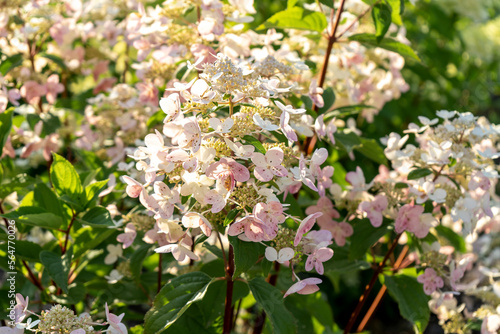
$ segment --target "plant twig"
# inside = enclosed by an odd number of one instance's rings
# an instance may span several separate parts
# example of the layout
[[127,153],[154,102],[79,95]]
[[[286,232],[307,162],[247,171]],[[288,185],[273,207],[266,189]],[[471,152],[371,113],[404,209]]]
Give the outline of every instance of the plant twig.
[[224,313],[223,334],[230,334],[233,327],[233,316],[234,310],[232,306],[233,291],[234,285],[233,277],[234,271],[234,251],[232,246],[230,243],[226,266],[225,267],[226,274],[225,278],[227,283],[226,288],[225,310]]
[[355,322],[358,317],[361,310],[365,303],[367,298],[374,286],[374,285],[378,278],[378,276],[382,271],[388,259],[395,249],[401,236],[401,233],[396,236],[390,248],[383,259],[379,264],[372,277],[369,283],[365,288],[363,295],[361,296],[355,309],[351,315],[349,322],[344,330],[344,334],[348,334],[353,326]]
[[[363,318],[357,329],[357,332],[363,332],[364,328],[370,319],[377,308],[385,293],[387,289],[386,285],[384,284],[378,293],[371,305],[369,309]],[[395,270],[399,269],[409,249],[408,245],[405,245],[393,266],[394,271]]]
[[22,262],[23,266],[27,269],[30,281],[41,291],[44,291],[44,289],[39,279],[35,276],[26,262],[26,261],[23,260]]
[[71,220],[69,225],[67,229],[64,231],[65,235],[65,239],[63,248],[61,250],[63,256],[66,253],[68,244],[68,243],[70,231],[73,225],[76,218],[76,213],[77,212],[73,211]]

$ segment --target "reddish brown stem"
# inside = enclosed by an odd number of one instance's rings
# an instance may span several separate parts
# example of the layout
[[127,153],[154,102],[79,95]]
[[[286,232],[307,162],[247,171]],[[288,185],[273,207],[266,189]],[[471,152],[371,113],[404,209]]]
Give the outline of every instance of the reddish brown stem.
[[365,303],[368,296],[372,290],[377,280],[379,275],[382,271],[386,263],[390,256],[394,251],[398,243],[399,237],[400,239],[401,234],[398,234],[387,253],[376,269],[369,283],[365,288],[363,295],[361,296],[355,309],[351,315],[351,317],[344,331],[344,334],[348,334],[353,326],[359,315]]
[[39,279],[35,276],[26,262],[26,261],[23,260],[22,262],[23,266],[27,269],[29,278],[32,283],[41,291],[44,291],[44,289]]
[[[384,284],[371,304],[369,309],[363,318],[357,329],[357,332],[363,332],[364,328],[370,319],[377,308],[380,302],[384,296],[387,288]],[[405,245],[393,266],[394,271],[395,270],[399,269],[409,249],[408,245]]]
[[226,263],[225,268],[226,273],[225,278],[227,283],[226,290],[225,309],[224,313],[223,334],[230,334],[233,327],[233,311],[232,303],[234,283],[233,279],[234,269],[234,251],[232,245],[229,245],[229,249]]
[[161,289],[162,285],[162,253],[158,253],[159,255],[158,270],[157,285],[157,292],[159,293]]
[[63,256],[65,254],[67,250],[69,237],[70,231],[74,222],[76,218],[76,212],[73,212],[72,218],[68,227],[65,231],[65,238],[64,245],[61,251]]

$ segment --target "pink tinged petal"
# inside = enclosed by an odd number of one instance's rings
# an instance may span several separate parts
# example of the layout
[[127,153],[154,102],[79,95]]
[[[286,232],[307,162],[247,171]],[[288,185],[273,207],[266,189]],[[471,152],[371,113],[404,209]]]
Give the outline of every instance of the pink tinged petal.
[[324,163],[328,157],[328,150],[324,148],[319,148],[321,149],[316,150],[313,155],[311,159],[311,163],[316,165],[320,165]]
[[152,148],[157,150],[161,149],[164,145],[163,137],[161,135],[153,134],[148,134],[145,138],[145,143],[148,148]]
[[271,166],[271,170],[273,174],[279,177],[284,177],[288,175],[288,170],[284,167],[280,165],[276,166]]
[[259,180],[263,182],[267,182],[273,179],[273,174],[270,169],[259,167],[255,167],[254,172],[255,177]]
[[183,163],[183,168],[189,172],[191,173],[195,171],[197,169],[198,165],[198,159],[195,157],[194,157],[187,160]]
[[271,247],[267,247],[265,251],[265,256],[267,260],[272,262],[277,260],[278,259],[278,255],[277,250]]
[[239,182],[244,182],[248,181],[250,177],[250,173],[248,169],[244,166],[243,165],[233,161],[229,163],[229,165],[233,171],[235,180]]
[[304,289],[307,284],[307,283],[302,280],[292,285],[287,291],[284,296],[284,298],[291,294],[296,293],[301,290]]
[[369,219],[373,227],[379,227],[382,225],[383,219],[383,215],[379,212],[375,211],[371,211],[367,216]]
[[305,265],[305,270],[307,271],[311,271],[313,268],[316,261],[314,254],[310,254],[307,259]]
[[316,251],[316,257],[319,261],[323,262],[327,261],[333,257],[334,252],[332,249],[325,247],[323,247]]
[[319,284],[323,281],[322,280],[318,278],[308,278],[298,282],[291,286],[287,292],[285,293],[284,298],[293,293],[306,294],[310,294],[315,292],[319,290],[319,287],[316,285]]
[[228,235],[231,236],[236,236],[244,232],[246,223],[246,218],[243,218],[236,222],[231,225],[230,226],[228,230]]
[[187,161],[189,159],[189,155],[186,151],[178,149],[171,152],[165,156],[165,160],[167,161],[176,163],[181,162]]
[[295,253],[295,252],[292,248],[288,247],[285,247],[279,251],[278,261],[279,263],[283,263],[290,260],[294,257]]
[[284,154],[281,148],[279,148],[275,147],[267,151],[265,157],[267,164],[274,167],[280,166],[283,160],[284,156]]
[[321,212],[317,212],[310,215],[303,220],[298,229],[297,232],[296,236],[294,240],[294,246],[297,247],[297,246],[300,242],[304,234],[310,231],[314,225],[316,221],[317,218],[322,216],[324,214]]
[[255,151],[252,155],[251,159],[254,164],[258,167],[266,168],[267,166],[267,162],[265,157],[263,154],[256,152]]

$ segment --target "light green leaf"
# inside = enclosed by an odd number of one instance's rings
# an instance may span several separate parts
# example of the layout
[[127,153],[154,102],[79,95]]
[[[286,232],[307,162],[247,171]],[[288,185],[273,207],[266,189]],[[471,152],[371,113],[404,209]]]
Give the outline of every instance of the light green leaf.
[[373,139],[369,139],[360,137],[353,132],[344,133],[338,132],[333,135],[334,136],[338,145],[344,148],[348,153],[354,150],[359,152],[368,158],[380,164],[387,165],[387,160],[385,156],[384,152],[381,146]]
[[5,111],[6,112],[0,113],[0,156],[2,155],[3,149],[6,143],[6,142],[11,130],[13,117],[13,108],[10,108]]
[[87,205],[95,199],[96,199],[99,193],[106,187],[108,180],[101,180],[103,181],[98,181],[91,184],[85,187],[85,195],[86,197]]
[[411,47],[405,44],[399,42],[391,38],[384,38],[380,41],[378,41],[376,36],[372,34],[364,33],[362,34],[357,34],[349,37],[349,40],[357,41],[367,46],[384,48],[384,49],[395,52],[406,58],[415,60],[419,62],[421,61],[419,57]]
[[401,16],[403,14],[404,10],[404,0],[387,0],[392,9],[392,22],[393,22],[398,25],[402,25],[403,24]]
[[233,278],[237,278],[242,273],[247,271],[256,263],[260,256],[264,254],[265,250],[264,246],[259,243],[251,242],[246,242],[241,240],[237,237],[228,237],[233,247],[234,251],[234,258],[235,268]]
[[80,179],[77,173],[72,164],[65,159],[61,156],[53,152],[53,162],[51,166],[50,171],[51,180],[56,190],[61,196],[66,195],[75,203],[80,203],[81,198],[83,190]]
[[294,318],[284,305],[283,296],[280,290],[265,281],[263,277],[256,277],[248,283],[253,296],[257,302],[264,310],[271,321],[273,328],[273,333],[281,334],[296,333],[297,330]]
[[385,276],[385,284],[390,294],[398,304],[402,316],[417,326],[419,332],[423,332],[427,326],[430,316],[430,310],[428,305],[429,297],[424,293],[422,285],[416,279],[416,278],[405,275],[395,275],[393,276]]
[[107,227],[114,226],[111,216],[110,212],[105,208],[101,206],[96,206],[85,213],[83,217],[77,220],[82,224],[89,225],[95,227],[102,227],[106,228]]
[[89,250],[96,248],[102,242],[110,237],[110,236],[117,231],[114,229],[105,230],[101,229],[95,229],[90,226],[86,226],[79,229],[74,235],[74,253],[76,258],[80,257],[84,254]]
[[11,56],[0,62],[0,73],[4,76],[11,70],[16,67],[21,65],[23,61],[23,55],[21,54],[17,54],[12,56]]
[[145,317],[144,331],[148,333],[158,333],[168,328],[195,302],[202,300],[209,286],[214,280],[209,276],[201,272],[192,272],[173,279],[162,288],[154,300],[153,306],[148,312]]
[[62,257],[59,255],[49,251],[42,251],[40,254],[40,260],[45,267],[50,276],[59,287],[66,293],[68,293],[68,283],[69,265],[67,260],[67,256]]
[[34,195],[34,199],[38,206],[45,209],[45,210],[54,214],[60,217],[64,217],[62,209],[61,204],[55,193],[47,186],[43,183],[39,183],[35,185]]
[[326,16],[322,13],[309,11],[299,7],[293,7],[277,13],[275,14],[257,28],[259,30],[273,28],[290,29],[307,30],[316,31],[321,33],[327,26]]
[[295,4],[299,1],[297,0],[288,0],[287,3],[287,8],[291,8],[295,6]]
[[391,7],[387,4],[382,2],[374,6],[372,10],[372,17],[374,22],[376,33],[377,42],[379,42],[383,39],[389,28],[392,20],[392,11]]

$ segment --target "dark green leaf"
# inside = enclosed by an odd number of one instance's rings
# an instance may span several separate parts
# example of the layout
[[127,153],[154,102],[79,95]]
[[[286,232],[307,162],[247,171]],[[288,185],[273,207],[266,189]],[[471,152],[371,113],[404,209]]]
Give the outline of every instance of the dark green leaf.
[[132,274],[132,276],[136,281],[140,279],[141,274],[144,260],[147,258],[150,253],[151,247],[153,247],[149,244],[144,244],[146,245],[143,245],[132,254],[130,258],[130,270]]
[[378,41],[376,36],[372,34],[362,33],[364,34],[357,34],[349,37],[349,40],[357,41],[367,46],[384,48],[384,49],[395,52],[406,58],[412,59],[420,62],[420,59],[413,49],[409,46],[405,44],[399,42],[391,38],[384,38],[380,41]]
[[105,208],[101,206],[96,206],[86,212],[82,218],[77,220],[81,223],[85,225],[89,225],[95,227],[105,227],[114,226],[111,216],[110,212]]
[[51,180],[56,190],[61,196],[66,195],[71,198],[73,202],[79,203],[81,199],[83,190],[80,179],[77,173],[72,165],[65,159],[61,156],[53,152],[53,162],[51,166],[50,171]]
[[264,147],[260,141],[253,137],[249,135],[245,135],[243,138],[247,143],[253,145],[259,153],[265,154],[266,152],[265,148]]
[[227,226],[233,222],[241,210],[237,209],[232,209],[227,215],[224,220],[224,226]]
[[79,257],[89,250],[97,247],[101,243],[108,238],[117,231],[113,229],[105,230],[99,229],[95,229],[89,226],[84,227],[79,229],[74,236],[74,249],[75,257]]
[[233,278],[236,278],[243,273],[249,270],[257,261],[259,257],[263,255],[265,250],[264,246],[259,243],[251,242],[246,242],[241,240],[237,237],[229,237],[230,243],[232,244],[234,251],[234,260],[235,268]]
[[50,276],[59,287],[66,293],[68,293],[68,282],[69,266],[65,258],[63,262],[63,260],[66,256],[62,257],[59,255],[49,251],[42,251],[40,254],[40,260],[45,267]]
[[271,321],[273,328],[273,333],[281,334],[296,333],[297,330],[295,320],[290,312],[285,308],[283,301],[283,296],[280,290],[265,281],[263,277],[257,277],[248,283],[253,296],[257,302],[264,310]]
[[16,67],[21,65],[23,61],[23,55],[21,54],[17,54],[7,58],[1,62],[0,63],[0,73],[4,76],[11,70]]
[[223,254],[221,249],[215,245],[212,245],[208,243],[204,243],[203,246],[204,247],[209,250],[209,251],[220,259],[223,259]]
[[409,180],[415,180],[426,177],[427,176],[432,174],[434,173],[430,170],[426,168],[420,168],[410,171],[407,178]]
[[40,53],[39,55],[52,61],[56,64],[62,69],[67,69],[66,65],[63,60],[59,57],[55,55],[51,54],[44,53]]
[[61,227],[63,223],[63,219],[61,217],[49,212],[47,212],[43,209],[38,207],[28,206],[24,206],[15,211],[0,216],[16,220],[16,223],[24,224],[34,226],[50,229],[57,229]]
[[324,91],[322,95],[324,102],[324,106],[318,109],[318,115],[322,114],[328,111],[333,105],[335,101],[335,94],[332,89],[333,88],[329,87],[324,90]]
[[12,125],[13,113],[13,108],[10,108],[5,111],[6,112],[0,113],[0,156],[1,156],[8,137],[10,133]]
[[29,241],[23,240],[16,240],[16,257],[18,257],[27,261],[34,262],[40,262],[40,253],[43,250],[41,246],[35,243]]
[[387,4],[382,2],[374,6],[372,10],[372,17],[374,22],[376,33],[377,42],[379,42],[383,39],[389,28],[392,20],[392,11],[391,7]]
[[316,31],[321,33],[327,26],[326,18],[324,14],[317,12],[312,12],[299,7],[293,7],[277,13],[272,16],[264,23],[260,25],[257,29],[258,30],[273,28],[290,29],[307,30]]
[[320,2],[321,3],[331,8],[334,8],[334,0],[319,0]]
[[427,326],[430,316],[430,310],[428,305],[429,297],[424,293],[422,285],[413,277],[405,275],[396,275],[392,276],[385,276],[385,284],[390,294],[398,304],[402,316],[416,325],[420,332],[423,332]]
[[448,227],[441,225],[439,225],[435,227],[435,228],[438,234],[443,237],[447,239],[450,243],[450,245],[454,247],[458,252],[464,253],[467,251],[465,242],[462,236],[461,236]]
[[157,333],[166,329],[172,325],[194,302],[202,300],[209,286],[214,280],[204,273],[198,272],[192,272],[173,279],[163,287],[155,298],[153,306],[146,315],[144,328],[146,333]]
[[334,136],[338,145],[344,148],[348,153],[354,150],[359,152],[368,158],[380,164],[387,165],[387,160],[385,156],[384,152],[381,146],[373,139],[369,139],[360,137],[353,132],[344,133],[338,132],[333,135]]
[[367,252],[369,248],[377,242],[380,238],[386,234],[387,230],[387,224],[383,224],[383,225],[377,228],[372,225],[368,219],[362,219],[354,222],[353,226],[354,232],[351,238],[351,241],[349,249],[349,254],[348,258],[352,260],[361,258]]

